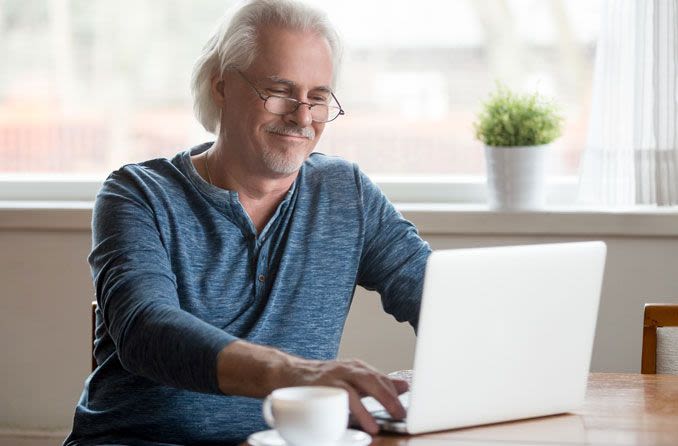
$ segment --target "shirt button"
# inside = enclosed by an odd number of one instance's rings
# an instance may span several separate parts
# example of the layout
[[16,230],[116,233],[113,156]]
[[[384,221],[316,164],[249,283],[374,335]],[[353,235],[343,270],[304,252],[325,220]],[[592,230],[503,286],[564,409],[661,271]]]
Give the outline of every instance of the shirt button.
[[258,278],[259,281],[263,283],[265,280],[265,276],[263,275],[259,275]]

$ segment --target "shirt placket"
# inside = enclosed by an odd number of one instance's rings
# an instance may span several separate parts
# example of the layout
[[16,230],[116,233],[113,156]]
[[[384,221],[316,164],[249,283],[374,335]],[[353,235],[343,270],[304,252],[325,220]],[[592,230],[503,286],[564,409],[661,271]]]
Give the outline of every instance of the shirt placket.
[[269,279],[269,264],[268,260],[269,256],[269,248],[270,244],[266,243],[266,239],[254,239],[254,246],[255,252],[254,261],[254,283],[255,295],[258,300],[262,298],[267,288],[266,286]]

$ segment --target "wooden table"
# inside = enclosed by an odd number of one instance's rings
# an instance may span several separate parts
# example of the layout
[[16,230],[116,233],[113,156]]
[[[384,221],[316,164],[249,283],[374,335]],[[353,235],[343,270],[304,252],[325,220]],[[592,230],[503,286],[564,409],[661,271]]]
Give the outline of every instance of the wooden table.
[[678,446],[678,376],[664,375],[614,374],[592,373],[590,377],[584,406],[570,414],[533,419],[408,437],[391,435],[381,435],[374,438],[372,446],[431,446],[446,445],[459,446],[576,445],[668,445]]

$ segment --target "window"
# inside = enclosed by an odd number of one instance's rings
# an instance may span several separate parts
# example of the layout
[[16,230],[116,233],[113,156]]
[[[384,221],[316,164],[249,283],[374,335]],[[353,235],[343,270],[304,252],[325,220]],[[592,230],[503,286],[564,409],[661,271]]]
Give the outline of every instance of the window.
[[[474,140],[472,124],[475,114],[497,79],[515,88],[539,89],[562,103],[567,120],[564,135],[559,141],[552,174],[575,175],[585,138],[595,42],[600,12],[599,3],[588,0],[496,0],[488,2],[468,1],[418,0],[415,9],[409,1],[372,2],[361,0],[311,0],[312,4],[325,8],[345,40],[346,49],[337,95],[348,114],[329,124],[317,150],[357,161],[367,173],[376,176],[484,175],[481,144]],[[0,0],[0,60],[7,61],[0,71],[0,173],[50,173],[104,175],[123,164],[172,154],[211,138],[193,118],[189,82],[192,65],[218,18],[233,1],[205,0],[198,3],[188,0],[50,0]]]

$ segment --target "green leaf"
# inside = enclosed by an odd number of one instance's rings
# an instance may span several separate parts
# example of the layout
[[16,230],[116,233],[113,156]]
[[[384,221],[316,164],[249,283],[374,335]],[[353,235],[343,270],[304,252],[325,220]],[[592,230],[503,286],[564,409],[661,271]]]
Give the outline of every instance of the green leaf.
[[561,135],[563,120],[559,107],[551,100],[547,100],[537,93],[527,94],[520,94],[513,92],[499,82],[496,89],[485,103],[474,124],[475,135],[477,139],[490,146],[526,146],[547,144],[555,140]]

